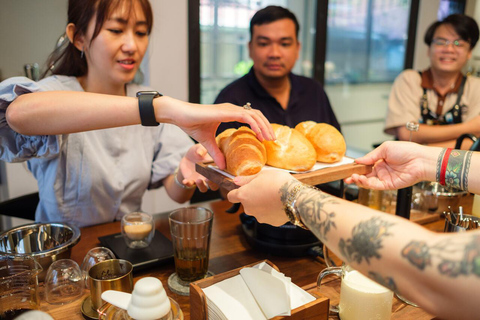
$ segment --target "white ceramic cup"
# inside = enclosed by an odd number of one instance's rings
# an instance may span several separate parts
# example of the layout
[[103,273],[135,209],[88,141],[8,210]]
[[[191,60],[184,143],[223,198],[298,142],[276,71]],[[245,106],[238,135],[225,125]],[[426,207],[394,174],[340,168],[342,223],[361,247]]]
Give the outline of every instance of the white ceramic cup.
[[341,277],[341,285],[340,302],[338,306],[331,306],[330,311],[338,313],[342,320],[363,319],[390,320],[392,309],[393,293],[392,291],[378,284],[347,265],[340,267],[330,267],[323,270],[319,275],[317,281],[317,286],[320,288],[323,278],[329,275],[335,275]]

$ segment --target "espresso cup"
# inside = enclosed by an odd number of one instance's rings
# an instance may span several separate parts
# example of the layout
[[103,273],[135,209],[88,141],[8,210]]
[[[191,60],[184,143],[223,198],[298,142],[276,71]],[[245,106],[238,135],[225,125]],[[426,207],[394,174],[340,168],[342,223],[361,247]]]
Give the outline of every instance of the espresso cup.
[[133,292],[133,277],[132,273],[133,267],[129,261],[120,259],[110,259],[98,263],[89,269],[89,279],[90,295],[92,303],[92,309],[96,312],[105,302],[102,300],[101,295],[105,290],[114,290],[129,293]]
[[346,264],[340,267],[330,267],[323,270],[319,275],[317,281],[317,286],[320,288],[323,278],[329,275],[334,275],[341,278],[341,283],[340,302],[338,306],[330,306],[330,312],[339,313],[339,317],[343,320],[362,319],[366,319],[389,320],[391,316],[393,296],[393,292],[366,277]]
[[125,241],[126,245],[130,248],[135,249],[139,249],[144,248],[149,246],[154,236],[155,230],[155,226],[153,217],[149,214],[144,212],[132,212],[122,217],[121,224],[121,232]]

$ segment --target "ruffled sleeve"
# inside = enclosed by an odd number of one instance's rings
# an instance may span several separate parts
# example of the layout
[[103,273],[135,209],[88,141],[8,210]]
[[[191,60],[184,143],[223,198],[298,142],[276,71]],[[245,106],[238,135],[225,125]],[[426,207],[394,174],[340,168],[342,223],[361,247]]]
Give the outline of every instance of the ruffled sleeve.
[[0,83],[0,159],[9,162],[19,162],[35,158],[46,158],[54,156],[59,153],[59,147],[61,136],[50,135],[30,136],[20,134],[12,130],[9,126],[6,120],[6,111],[12,101],[13,101],[20,95],[34,92],[45,91],[47,86],[43,86],[41,82],[35,82],[25,77],[15,77],[6,80]]

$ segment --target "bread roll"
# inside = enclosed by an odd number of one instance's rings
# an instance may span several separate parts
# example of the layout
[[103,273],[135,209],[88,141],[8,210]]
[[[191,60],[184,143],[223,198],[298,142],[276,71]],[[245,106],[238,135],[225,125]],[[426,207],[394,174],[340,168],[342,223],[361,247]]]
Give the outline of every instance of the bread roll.
[[316,161],[316,153],[314,148],[310,142],[301,134],[297,130],[277,124],[272,124],[272,127],[275,133],[277,139],[274,141],[264,141],[263,143],[267,152],[267,164],[272,166],[289,170],[304,171],[311,169]]
[[342,159],[346,151],[346,143],[341,133],[334,127],[325,123],[317,123],[313,121],[306,121],[298,124],[295,128],[303,134],[313,145],[317,154],[317,161],[328,163],[338,162]]
[[235,176],[244,175],[252,175],[258,173],[266,163],[266,151],[264,146],[257,138],[254,132],[249,127],[240,127],[238,130],[233,128],[225,130],[216,137],[216,142],[226,159],[226,171]]

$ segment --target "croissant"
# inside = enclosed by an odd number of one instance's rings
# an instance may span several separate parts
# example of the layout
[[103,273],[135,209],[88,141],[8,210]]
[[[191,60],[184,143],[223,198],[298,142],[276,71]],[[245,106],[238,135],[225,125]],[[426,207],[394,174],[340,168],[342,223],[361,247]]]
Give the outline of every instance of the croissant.
[[276,136],[276,141],[264,141],[263,143],[267,152],[267,164],[272,166],[289,170],[304,171],[311,169],[316,161],[316,151],[310,142],[298,131],[287,126],[276,124],[271,124]]
[[238,130],[233,128],[225,130],[216,137],[217,144],[224,155],[226,160],[226,171],[235,176],[244,175],[252,175],[257,173],[262,169],[266,162],[267,157],[265,147],[257,138],[254,132],[250,128],[242,126]]
[[336,128],[329,124],[325,123],[317,123],[313,121],[306,121],[298,124],[295,128],[307,138],[312,144],[317,154],[317,161],[327,163],[331,163],[340,161],[346,153],[346,144],[343,136]]

